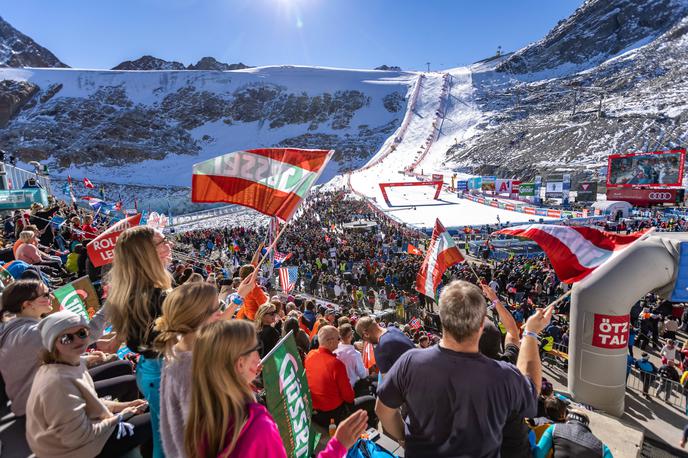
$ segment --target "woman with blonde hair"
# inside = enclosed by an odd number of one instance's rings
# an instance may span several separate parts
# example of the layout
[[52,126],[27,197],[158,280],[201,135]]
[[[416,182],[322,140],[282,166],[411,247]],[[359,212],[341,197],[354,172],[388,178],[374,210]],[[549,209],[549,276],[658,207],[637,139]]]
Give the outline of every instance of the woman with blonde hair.
[[260,354],[261,358],[265,356],[276,345],[280,338],[280,332],[274,327],[276,320],[277,310],[274,304],[268,302],[260,306],[256,313],[254,323],[258,334],[258,338],[261,343],[262,347]]
[[[257,403],[250,385],[260,371],[259,343],[254,326],[243,320],[222,321],[207,324],[199,331],[194,347],[192,369],[193,378],[190,411],[185,433],[186,456],[208,458],[212,457],[235,458],[243,457],[260,458],[286,458],[286,452],[276,424],[265,407]],[[359,410],[341,423],[324,451],[320,452],[319,458],[342,458],[366,428],[367,414]]]
[[174,289],[165,299],[162,306],[162,316],[155,321],[155,330],[159,333],[155,340],[156,349],[166,358],[162,372],[160,393],[161,397],[160,430],[165,455],[171,457],[185,457],[184,444],[184,431],[185,421],[188,416],[190,398],[192,353],[196,332],[202,325],[223,318],[215,286],[206,283],[188,282]]
[[107,314],[119,338],[123,340],[131,350],[140,354],[136,374],[138,387],[150,405],[151,423],[153,430],[154,458],[164,457],[159,428],[160,399],[159,395],[162,360],[160,353],[156,350],[153,343],[157,335],[154,326],[155,319],[162,315],[162,304],[172,285],[171,276],[165,268],[171,261],[171,245],[162,233],[148,226],[138,226],[124,231],[117,240],[112,268],[107,279],[109,287],[107,301],[108,309]]

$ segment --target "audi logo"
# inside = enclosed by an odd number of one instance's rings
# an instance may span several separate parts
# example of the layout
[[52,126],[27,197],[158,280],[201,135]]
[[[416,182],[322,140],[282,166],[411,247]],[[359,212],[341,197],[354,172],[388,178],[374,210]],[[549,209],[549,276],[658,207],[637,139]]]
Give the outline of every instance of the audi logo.
[[672,199],[672,194],[669,192],[652,192],[648,194],[648,198],[651,200],[668,200]]

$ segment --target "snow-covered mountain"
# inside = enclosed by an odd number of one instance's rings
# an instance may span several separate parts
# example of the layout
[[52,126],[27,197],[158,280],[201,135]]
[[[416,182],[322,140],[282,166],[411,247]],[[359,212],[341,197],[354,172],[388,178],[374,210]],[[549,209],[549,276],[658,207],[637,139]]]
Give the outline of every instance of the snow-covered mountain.
[[30,38],[17,30],[0,17],[0,67],[51,67],[66,68],[68,66],[60,61],[55,55],[45,48],[39,45]]
[[416,75],[401,72],[363,71],[300,67],[264,67],[237,71],[109,71],[30,69],[0,69],[0,79],[23,85],[33,94],[0,133],[0,145],[22,161],[39,160],[49,164],[54,175],[88,176],[92,181],[128,184],[190,186],[192,164],[231,151],[250,148],[276,146],[335,149],[336,153],[322,179],[328,179],[342,170],[354,168],[365,162],[396,129],[404,115],[406,93]]
[[[188,67],[148,56],[128,64],[132,71],[41,69],[0,69],[0,119],[2,148],[26,161],[36,159],[48,162],[58,176],[83,176],[124,186],[129,184],[189,186],[191,164],[225,152],[253,147],[282,146],[336,149],[335,161],[322,178],[366,165],[347,181],[374,194],[377,182],[410,173],[451,172],[456,169],[524,178],[564,169],[587,179],[608,154],[684,145],[688,132],[688,80],[684,70],[688,61],[688,0],[588,0],[570,17],[560,22],[545,38],[514,53],[491,58],[466,67],[431,73],[392,71],[370,71],[286,66],[224,71],[226,65],[208,57]],[[151,189],[151,197],[162,196],[162,191]],[[184,194],[183,188],[175,188],[175,195]]]
[[162,70],[208,70],[217,71],[238,70],[251,68],[243,63],[229,64],[221,62],[212,57],[203,57],[195,64],[191,64],[186,67],[182,63],[174,61],[168,61],[148,55],[145,55],[140,58],[133,61],[125,61],[112,68],[112,70],[134,70],[139,71]]

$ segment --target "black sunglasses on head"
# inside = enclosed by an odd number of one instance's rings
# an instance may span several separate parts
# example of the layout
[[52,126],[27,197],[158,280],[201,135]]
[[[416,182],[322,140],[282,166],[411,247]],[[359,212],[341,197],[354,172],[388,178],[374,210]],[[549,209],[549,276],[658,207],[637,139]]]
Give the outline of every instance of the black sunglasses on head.
[[68,345],[72,343],[77,336],[80,340],[84,340],[88,338],[90,334],[89,329],[83,328],[78,331],[74,333],[68,333],[64,334],[59,338],[59,342],[63,345]]

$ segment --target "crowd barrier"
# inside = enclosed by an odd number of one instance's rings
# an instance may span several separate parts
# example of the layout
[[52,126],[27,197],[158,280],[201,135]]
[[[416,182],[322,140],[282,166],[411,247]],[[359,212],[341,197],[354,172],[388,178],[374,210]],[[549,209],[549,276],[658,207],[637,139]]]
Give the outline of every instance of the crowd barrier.
[[475,195],[468,193],[464,193],[462,197],[474,202],[496,208],[528,214],[535,216],[551,217],[556,219],[581,218],[592,218],[588,210],[578,211],[560,210],[548,208],[537,207],[516,203],[504,202],[497,199]]
[[211,209],[175,216],[172,217],[172,223],[170,227],[178,226],[193,223],[212,218],[247,212],[245,207],[234,205],[229,205]]
[[676,407],[684,413],[686,412],[686,397],[688,394],[680,383],[659,377],[657,374],[652,374],[641,371],[636,368],[632,368],[627,380],[627,390],[633,390],[644,394],[644,388],[647,388],[647,394]]

